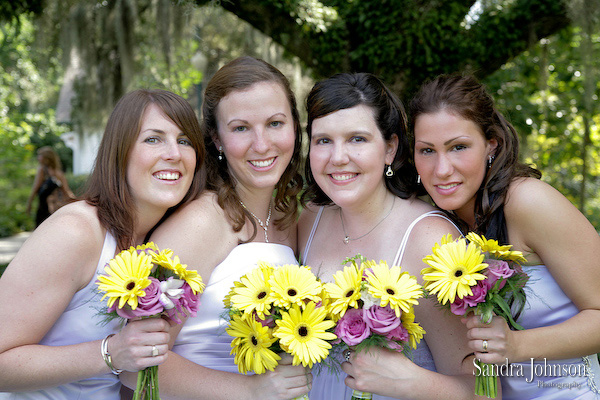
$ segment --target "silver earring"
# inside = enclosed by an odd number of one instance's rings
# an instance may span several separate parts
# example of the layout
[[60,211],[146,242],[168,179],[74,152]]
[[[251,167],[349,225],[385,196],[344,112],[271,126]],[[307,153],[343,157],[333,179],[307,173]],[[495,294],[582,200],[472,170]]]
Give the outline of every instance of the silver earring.
[[493,162],[495,158],[495,156],[491,155],[489,155],[488,158],[488,169],[491,168]]
[[222,161],[224,157],[223,154],[222,150],[222,146],[219,146],[218,151],[219,151],[218,160],[221,161]]
[[421,179],[420,175],[418,175],[417,180],[417,184],[421,184]]
[[385,174],[388,177],[392,177],[394,175],[394,171],[392,170],[391,165],[388,164],[386,169]]

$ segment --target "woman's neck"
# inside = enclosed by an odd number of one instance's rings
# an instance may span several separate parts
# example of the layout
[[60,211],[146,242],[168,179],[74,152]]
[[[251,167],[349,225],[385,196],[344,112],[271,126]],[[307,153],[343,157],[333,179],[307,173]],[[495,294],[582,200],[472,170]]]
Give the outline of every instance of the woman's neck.
[[368,232],[383,221],[390,213],[395,204],[395,196],[386,189],[382,194],[372,196],[370,200],[356,207],[350,208],[348,207],[340,208],[340,222],[343,226],[345,235],[352,239]]

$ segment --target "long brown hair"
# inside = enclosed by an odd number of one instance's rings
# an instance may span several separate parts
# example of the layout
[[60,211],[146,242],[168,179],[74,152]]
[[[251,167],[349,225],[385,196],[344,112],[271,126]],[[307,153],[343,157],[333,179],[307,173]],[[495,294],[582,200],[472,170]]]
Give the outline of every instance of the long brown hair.
[[203,188],[205,179],[202,166],[205,154],[201,131],[195,112],[187,101],[174,93],[158,90],[137,90],[124,95],[118,102],[108,120],[99,148],[94,168],[91,174],[83,197],[86,202],[96,207],[100,223],[115,236],[119,248],[124,249],[134,244],[133,229],[136,217],[135,202],[126,177],[130,151],[140,131],[144,112],[151,103],[158,106],[168,118],[186,134],[196,154],[195,174],[190,188],[182,201],[169,211],[195,198]]
[[[354,107],[360,105],[364,105],[372,109],[375,117],[375,121],[385,141],[390,141],[394,135],[398,137],[398,147],[391,166],[395,174],[391,177],[385,177],[386,188],[395,195],[405,199],[416,194],[416,173],[410,162],[411,151],[408,136],[408,125],[406,113],[403,105],[399,98],[385,86],[383,82],[373,74],[367,73],[341,73],[316,83],[307,97],[307,110],[308,114],[307,131],[310,140],[312,136],[312,124],[314,120],[340,110]],[[307,188],[302,197],[302,201],[305,205],[309,201],[319,205],[327,205],[332,203],[331,199],[320,189],[313,176],[309,161],[305,167],[305,176],[307,183]]]
[[217,193],[219,203],[232,223],[233,230],[237,232],[241,230],[247,218],[252,224],[255,230],[250,240],[255,237],[257,230],[256,224],[251,216],[240,204],[240,200],[235,188],[235,182],[229,171],[227,163],[218,159],[219,153],[214,141],[218,137],[217,110],[220,101],[231,92],[246,89],[257,83],[264,82],[274,82],[281,86],[288,99],[294,123],[295,137],[294,151],[290,162],[276,186],[276,193],[274,203],[275,209],[284,214],[273,222],[281,229],[285,229],[291,226],[296,222],[298,210],[297,196],[302,188],[303,182],[302,177],[299,172],[301,161],[301,143],[302,137],[299,117],[295,97],[290,87],[289,81],[279,70],[262,60],[248,56],[244,56],[233,60],[221,68],[210,80],[205,90],[203,109],[203,120],[202,124],[207,152],[206,162],[207,174],[207,188]]
[[[484,86],[472,76],[452,75],[441,75],[432,81],[424,84],[411,102],[410,111],[413,123],[421,114],[432,114],[443,110],[453,113],[473,122],[480,128],[486,140],[495,139],[498,143],[491,163],[476,195],[475,214],[475,230],[501,242],[507,242],[506,228],[503,215],[503,207],[509,185],[516,177],[530,177],[541,178],[541,173],[530,166],[519,162],[519,142],[518,135],[514,128],[496,108],[493,99]],[[463,222],[463,229],[467,225]]]

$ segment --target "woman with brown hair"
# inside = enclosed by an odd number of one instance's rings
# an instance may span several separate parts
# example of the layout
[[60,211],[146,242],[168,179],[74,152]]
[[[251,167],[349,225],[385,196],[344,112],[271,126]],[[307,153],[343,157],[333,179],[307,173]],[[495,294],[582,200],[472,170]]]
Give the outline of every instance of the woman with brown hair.
[[[299,172],[301,133],[295,98],[284,75],[268,63],[251,57],[241,57],[226,64],[210,80],[205,91],[203,110],[203,124],[207,154],[207,190],[197,199],[179,210],[162,224],[151,237],[158,246],[172,248],[189,267],[194,267],[207,282],[196,317],[187,319],[176,339],[168,361],[160,369],[161,395],[165,397],[200,399],[290,399],[308,392],[311,376],[301,365],[291,366],[291,357],[284,357],[274,371],[259,375],[240,375],[230,352],[232,338],[225,331],[227,324],[223,302],[234,282],[257,266],[259,260],[277,265],[297,264],[295,255],[297,206],[296,197],[303,185]],[[128,384],[135,384],[132,376]]]
[[[424,266],[422,260],[441,237],[449,233],[457,236],[458,230],[445,215],[417,197],[416,175],[410,161],[410,147],[406,113],[400,100],[374,75],[367,73],[342,73],[316,83],[307,97],[308,124],[307,131],[310,140],[309,159],[306,170],[308,187],[302,200],[309,201],[299,220],[298,233],[303,263],[310,266],[323,281],[333,281],[333,274],[342,269],[344,259],[360,254],[369,260],[386,261],[389,266],[396,266],[416,277]],[[473,360],[467,345],[466,330],[458,318],[444,311],[430,299],[421,299],[414,309],[415,319],[427,332],[409,358],[400,352],[376,346],[360,351],[347,351],[341,368],[347,375],[322,370],[315,378],[310,400],[350,399],[353,389],[373,393],[373,399],[468,399],[474,397],[474,378],[471,373]]]
[[99,311],[102,307],[101,294],[95,290],[98,274],[103,273],[105,265],[121,250],[143,243],[148,233],[168,211],[196,197],[202,188],[200,174],[204,153],[199,124],[191,106],[181,97],[163,90],[138,90],[125,95],[117,104],[108,121],[84,200],[65,206],[42,223],[24,244],[0,280],[0,368],[2,375],[0,390],[14,393],[0,393],[0,399],[119,399],[120,383],[117,376],[122,370],[136,371],[165,362],[170,337],[166,320],[154,318],[130,322],[121,331],[117,320],[106,323]]
[[539,180],[540,172],[518,162],[519,146],[517,133],[496,108],[484,86],[471,76],[452,75],[439,77],[425,84],[413,100],[411,108],[414,125],[414,161],[420,180],[436,205],[461,223],[465,232],[474,231],[523,253],[527,260],[522,269],[530,276],[525,289],[527,301],[516,321],[526,329],[511,331],[504,319],[495,316],[490,323],[483,323],[477,315],[465,319],[468,329],[469,346],[483,363],[510,365],[510,373],[501,374],[503,399],[591,399],[599,397],[600,368],[596,354],[600,351],[600,238],[591,224],[566,198],[549,185]]
[[27,213],[31,213],[31,207],[34,198],[37,194],[39,202],[36,214],[36,227],[63,205],[76,199],[69,187],[68,182],[62,169],[61,163],[57,153],[50,146],[45,146],[38,149],[37,154],[37,159],[39,164],[30,195],[27,204]]

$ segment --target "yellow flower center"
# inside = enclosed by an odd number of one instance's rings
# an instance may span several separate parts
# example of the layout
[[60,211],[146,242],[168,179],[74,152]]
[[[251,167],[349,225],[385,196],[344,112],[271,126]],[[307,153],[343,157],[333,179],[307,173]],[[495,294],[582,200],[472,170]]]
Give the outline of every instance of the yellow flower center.
[[345,297],[347,298],[351,297],[354,293],[354,291],[355,290],[351,289],[346,293]]
[[258,344],[258,341],[255,335],[252,335],[251,340],[252,344],[255,346],[259,345]]
[[258,294],[257,298],[260,300],[261,300],[268,294],[264,291],[262,291]]
[[133,290],[135,286],[135,282],[134,281],[130,281],[126,283],[125,288],[129,291]]
[[386,292],[390,295],[393,295],[391,296],[395,295],[395,291],[391,288],[386,288]]
[[289,288],[287,291],[288,296],[293,297],[297,295],[297,291],[293,288]]

